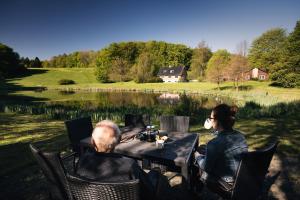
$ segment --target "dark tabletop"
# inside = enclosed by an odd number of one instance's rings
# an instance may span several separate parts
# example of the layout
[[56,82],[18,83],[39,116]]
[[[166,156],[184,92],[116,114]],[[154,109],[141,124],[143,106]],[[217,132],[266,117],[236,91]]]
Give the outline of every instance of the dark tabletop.
[[[151,142],[141,141],[138,139],[134,139],[118,144],[115,149],[115,152],[138,159],[147,159],[159,161],[159,162],[178,166],[183,166],[187,164],[189,160],[194,148],[198,141],[198,134],[194,133],[188,133],[172,132],[168,134],[168,140],[166,141],[163,149],[156,148],[155,142]],[[90,146],[90,137],[85,139],[81,140],[81,145],[86,146]]]

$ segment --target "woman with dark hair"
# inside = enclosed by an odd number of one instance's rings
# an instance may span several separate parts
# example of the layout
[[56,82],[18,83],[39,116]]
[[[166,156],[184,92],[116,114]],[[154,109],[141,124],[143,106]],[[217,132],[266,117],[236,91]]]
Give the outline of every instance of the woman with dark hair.
[[200,153],[196,152],[195,154],[195,158],[200,170],[200,179],[205,182],[209,177],[213,177],[214,180],[219,180],[228,183],[228,185],[232,185],[234,181],[236,172],[238,168],[239,164],[241,160],[241,154],[248,151],[248,147],[244,135],[238,131],[233,129],[233,126],[235,122],[235,115],[237,111],[237,107],[235,106],[231,107],[225,104],[220,104],[213,109],[210,116],[205,122],[204,126],[207,130],[213,128],[217,136],[213,139],[207,143],[205,151]]

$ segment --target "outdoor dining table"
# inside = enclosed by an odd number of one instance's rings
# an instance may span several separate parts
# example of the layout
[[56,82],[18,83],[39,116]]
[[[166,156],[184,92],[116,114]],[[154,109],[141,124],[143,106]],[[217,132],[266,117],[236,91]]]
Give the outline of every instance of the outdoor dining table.
[[[168,140],[164,143],[164,148],[157,148],[155,142],[142,141],[136,138],[122,142],[116,146],[114,152],[140,160],[146,160],[170,167],[170,168],[179,169],[181,174],[185,179],[190,186],[191,182],[191,169],[193,157],[193,153],[198,145],[199,135],[195,133],[169,132],[168,135]],[[83,147],[91,147],[91,138],[89,137],[81,140],[80,145]]]

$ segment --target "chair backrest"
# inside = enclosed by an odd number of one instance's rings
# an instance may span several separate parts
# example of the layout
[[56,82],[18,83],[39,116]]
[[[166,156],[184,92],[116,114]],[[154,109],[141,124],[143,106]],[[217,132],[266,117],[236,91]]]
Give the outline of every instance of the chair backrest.
[[80,149],[79,145],[80,141],[81,140],[85,138],[90,137],[93,131],[93,127],[91,119],[91,117],[83,117],[85,118],[80,118],[72,120],[66,121],[65,120],[65,124],[72,147],[74,152],[76,152],[80,153]]
[[145,124],[143,118],[143,116],[142,115],[126,114],[125,117],[125,126],[139,127],[143,127],[143,128],[147,126]]
[[161,130],[172,131],[184,132],[188,132],[189,128],[189,117],[187,116],[161,116],[160,119],[160,128]]
[[45,153],[41,151],[31,144],[29,146],[32,153],[34,157],[39,165],[49,184],[50,193],[52,199],[60,199],[58,200],[72,199],[72,197],[68,189],[67,181],[66,178],[64,170],[59,153]]
[[263,184],[271,161],[275,151],[279,142],[276,142],[264,149],[246,153],[242,155],[242,159],[238,170],[232,195],[232,199],[237,200],[253,200],[258,198],[261,193],[263,188]]
[[95,182],[79,177],[68,174],[67,177],[68,182],[74,198],[76,199],[85,200],[103,199],[104,200],[138,200],[139,198],[139,181],[138,179],[126,182],[118,183],[105,183]]

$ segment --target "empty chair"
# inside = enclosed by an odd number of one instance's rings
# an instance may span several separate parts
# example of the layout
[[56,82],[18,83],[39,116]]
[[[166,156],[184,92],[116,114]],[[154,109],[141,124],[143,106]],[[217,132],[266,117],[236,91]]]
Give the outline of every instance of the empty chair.
[[125,117],[125,127],[129,126],[134,127],[145,128],[146,126],[144,122],[143,116],[142,115],[126,114]]
[[278,144],[278,142],[276,142],[264,149],[246,153],[242,154],[242,158],[236,177],[235,182],[232,189],[228,191],[215,190],[213,186],[208,183],[207,187],[221,196],[226,199],[241,200],[253,200],[258,199],[262,194],[264,181],[271,161]]
[[49,184],[50,196],[51,199],[55,199],[63,200],[67,199],[72,200],[76,199],[85,200],[103,199],[108,200],[117,200],[121,199],[136,200],[140,199],[140,188],[139,179],[131,180],[126,182],[110,183],[103,183],[96,181],[91,181],[87,179],[68,173],[67,172],[64,167],[62,158],[61,158],[59,153],[49,153],[43,152],[37,149],[37,148],[30,144],[29,146],[34,156],[42,170]]
[[91,119],[91,117],[83,117],[85,118],[80,118],[72,120],[66,121],[65,120],[65,124],[68,134],[68,136],[70,140],[72,148],[74,152],[80,153],[80,147],[79,145],[81,140],[85,138],[90,137],[93,131],[93,127]]
[[187,116],[161,116],[160,119],[160,129],[162,130],[178,132],[188,132],[189,128],[189,117]]

